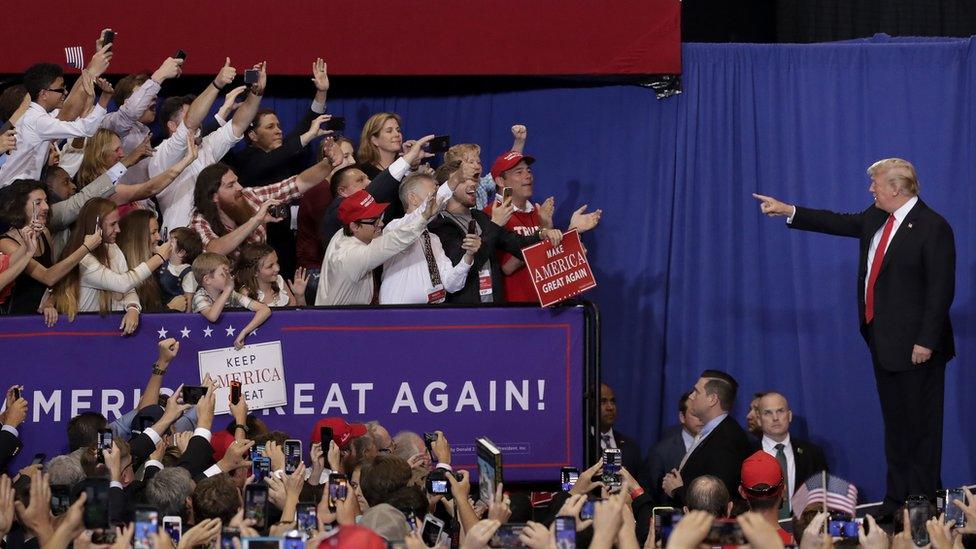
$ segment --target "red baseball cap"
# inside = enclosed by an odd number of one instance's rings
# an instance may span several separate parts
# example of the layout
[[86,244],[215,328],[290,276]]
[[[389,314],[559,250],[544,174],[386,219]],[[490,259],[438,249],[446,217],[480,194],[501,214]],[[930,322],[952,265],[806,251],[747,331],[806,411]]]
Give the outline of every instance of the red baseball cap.
[[317,549],[339,548],[338,549],[350,548],[363,549],[386,549],[388,546],[386,540],[368,528],[358,525],[341,525],[337,533],[322,540]]
[[[333,439],[341,449],[346,448],[351,441],[355,438],[365,435],[367,432],[366,425],[359,423],[347,423],[344,419],[337,417],[332,417],[319,420],[315,425],[311,434],[311,439],[312,443],[321,443],[321,427],[328,427],[332,428],[333,434]],[[327,452],[327,448],[323,448],[323,452]]]
[[502,173],[516,166],[519,162],[524,160],[528,166],[535,162],[534,158],[515,151],[509,151],[496,159],[492,165],[491,172],[492,177],[495,178],[499,177]]
[[220,461],[235,440],[235,436],[225,430],[212,433],[211,438],[211,445],[213,449],[213,457],[215,461]]
[[353,194],[343,200],[338,209],[338,216],[341,222],[345,225],[364,219],[377,218],[381,216],[389,204],[387,203],[378,203],[369,193],[364,190],[360,190]]
[[743,463],[741,469],[741,487],[758,497],[772,497],[781,491],[783,483],[783,473],[779,463],[774,457],[762,450],[759,450],[747,458]]

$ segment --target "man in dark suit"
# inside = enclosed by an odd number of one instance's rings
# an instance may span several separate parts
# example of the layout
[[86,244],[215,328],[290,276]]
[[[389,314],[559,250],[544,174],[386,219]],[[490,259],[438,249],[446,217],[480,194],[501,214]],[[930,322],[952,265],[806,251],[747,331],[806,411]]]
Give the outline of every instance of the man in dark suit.
[[653,496],[654,501],[662,505],[666,502],[667,498],[662,489],[662,482],[665,475],[680,464],[681,460],[693,443],[703,424],[698,418],[687,412],[690,395],[690,391],[681,396],[678,409],[678,415],[679,425],[671,432],[651,448],[640,472],[639,480],[643,488]]
[[601,450],[609,448],[620,448],[622,464],[632,475],[639,471],[642,459],[640,449],[637,442],[613,428],[618,414],[614,391],[607,385],[601,382],[600,403],[600,438]]
[[947,221],[918,198],[918,177],[910,162],[892,157],[876,162],[868,170],[875,204],[858,214],[844,214],[796,207],[766,196],[754,195],[761,203],[762,212],[771,216],[787,216],[790,228],[856,238],[861,241],[858,274],[858,307],[860,330],[870,350],[885,424],[885,449],[888,469],[885,512],[898,508],[909,494],[932,495],[940,485],[945,366],[955,353],[949,310],[954,297],[955,251],[953,232]]
[[784,474],[786,485],[785,496],[779,509],[779,520],[791,517],[790,500],[798,485],[817,473],[828,470],[823,450],[813,443],[790,438],[789,428],[792,421],[792,413],[787,400],[783,395],[775,392],[767,392],[758,402],[758,418],[762,436],[757,448],[764,451],[777,460]]
[[739,485],[741,464],[750,453],[750,446],[745,432],[729,413],[734,404],[738,385],[733,377],[724,372],[713,370],[705,370],[697,381],[689,399],[688,411],[704,423],[690,448],[677,467],[665,475],[662,485],[663,491],[679,505],[684,505],[686,486],[701,475],[713,475],[722,481],[730,494],[736,494]]
[[18,428],[27,416],[28,404],[22,395],[23,388],[19,385],[8,388],[5,399],[6,403],[4,411],[0,415],[0,463],[0,472],[5,472],[8,464],[19,452],[23,446],[19,438]]

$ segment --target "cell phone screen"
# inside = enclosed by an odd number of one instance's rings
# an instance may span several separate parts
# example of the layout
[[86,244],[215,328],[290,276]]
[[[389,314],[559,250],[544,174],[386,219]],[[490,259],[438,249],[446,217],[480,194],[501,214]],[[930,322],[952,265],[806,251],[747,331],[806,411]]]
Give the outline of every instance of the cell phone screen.
[[705,540],[705,543],[715,545],[745,545],[749,542],[747,542],[739,524],[733,519],[718,519],[713,522],[708,535]]
[[66,485],[51,485],[51,500],[50,505],[52,514],[57,516],[66,512],[71,504],[70,488]]
[[182,392],[183,404],[196,405],[199,401],[206,393],[206,388],[201,386],[183,386]]
[[285,441],[284,445],[285,461],[285,474],[291,474],[296,470],[301,462],[302,452],[301,440],[290,439]]
[[323,454],[327,454],[330,442],[333,438],[333,429],[330,427],[320,427],[320,433],[321,445]]
[[151,536],[158,532],[158,511],[155,509],[136,509],[135,516],[134,538],[133,541],[135,549],[150,549],[152,546],[152,540]]
[[244,80],[245,85],[252,85],[257,83],[259,78],[259,70],[250,69],[245,71]]
[[444,136],[436,136],[427,143],[427,151],[434,154],[447,152],[450,147],[450,137],[446,135]]
[[570,491],[579,478],[579,469],[566,467],[561,469],[561,483],[563,491]]
[[254,520],[256,528],[261,529],[266,526],[266,522],[268,495],[268,491],[267,486],[251,484],[246,487],[245,494],[245,518]]
[[962,528],[966,526],[966,514],[953,502],[959,501],[965,505],[965,491],[961,488],[947,490],[944,513],[946,522],[951,520],[955,520],[955,528]]
[[182,534],[182,521],[181,517],[175,516],[167,516],[163,518],[163,526],[164,530],[173,541],[175,545],[178,545]]
[[926,521],[931,518],[931,514],[928,500],[923,497],[910,496],[906,503],[909,513],[910,527],[913,540],[920,548],[930,543],[928,532],[925,526]]
[[106,479],[88,479],[87,483],[85,487],[86,497],[83,516],[84,524],[87,529],[103,529],[109,527],[109,481]]
[[431,547],[436,546],[441,534],[443,530],[444,522],[431,515],[427,515],[423,527],[421,536],[426,546]]
[[655,539],[662,542],[665,545],[678,522],[683,518],[683,511],[672,509],[653,509],[655,533]]
[[239,404],[241,396],[241,383],[235,380],[230,382],[230,402],[235,405]]
[[297,523],[297,529],[309,533],[318,529],[316,504],[312,503],[299,503],[297,507],[296,519]]
[[572,517],[559,516],[554,520],[555,530],[556,546],[561,549],[576,549],[576,528],[575,519]]

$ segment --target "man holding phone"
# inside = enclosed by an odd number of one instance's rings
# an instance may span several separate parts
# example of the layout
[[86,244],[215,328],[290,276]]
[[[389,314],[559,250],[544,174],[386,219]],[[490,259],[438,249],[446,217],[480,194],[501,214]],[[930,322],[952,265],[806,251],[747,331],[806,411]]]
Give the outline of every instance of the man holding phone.
[[21,388],[13,385],[6,393],[5,409],[0,415],[0,422],[2,426],[0,430],[0,470],[5,470],[10,460],[18,454],[22,446],[19,436],[18,428],[26,419],[28,411],[28,403],[23,397]]

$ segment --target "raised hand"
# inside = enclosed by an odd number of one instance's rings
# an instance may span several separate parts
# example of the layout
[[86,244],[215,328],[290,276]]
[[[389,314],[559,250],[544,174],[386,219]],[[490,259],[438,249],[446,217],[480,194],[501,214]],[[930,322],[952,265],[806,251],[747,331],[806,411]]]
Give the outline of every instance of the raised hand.
[[99,77],[101,78],[97,78],[95,82],[99,88],[101,94],[114,95],[114,87],[107,79]]
[[782,202],[772,197],[761,195],[753,192],[751,196],[760,201],[760,208],[762,213],[770,217],[777,216],[789,216],[793,215],[794,210],[793,206]]
[[124,157],[120,162],[127,167],[131,167],[144,158],[153,156],[153,148],[150,142],[150,136],[147,135],[145,139],[140,144]]
[[236,69],[231,65],[231,61],[229,57],[226,57],[224,66],[219,71],[214,81],[217,88],[222,88],[233,81],[236,77]]
[[152,75],[152,80],[160,84],[162,84],[167,79],[179,77],[182,72],[182,65],[185,60],[170,57],[166,59]]
[[97,78],[103,74],[107,69],[113,55],[112,44],[107,44],[97,49],[86,69],[92,78]]
[[16,148],[16,132],[13,128],[0,135],[0,154],[15,150]]
[[540,221],[540,225],[544,228],[553,228],[554,202],[554,197],[550,196],[542,204],[536,203],[535,205],[539,213]]
[[588,206],[585,204],[573,212],[569,227],[570,230],[575,229],[581,233],[595,228],[598,224],[602,215],[602,210],[598,209],[593,212],[585,213]]
[[306,269],[302,267],[297,267],[295,273],[295,275],[292,281],[288,282],[289,287],[297,299],[299,295],[304,295],[308,281],[308,274]]
[[315,62],[312,65],[312,75],[313,73],[312,81],[318,91],[325,92],[329,90],[330,83],[327,71],[327,63],[321,58],[317,58]]

